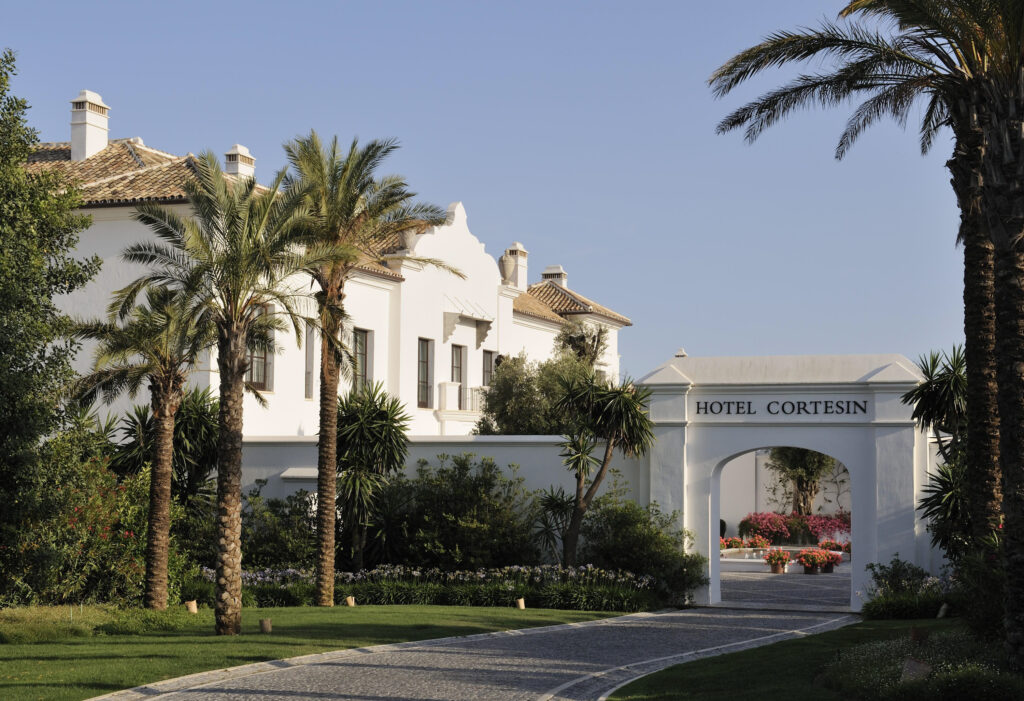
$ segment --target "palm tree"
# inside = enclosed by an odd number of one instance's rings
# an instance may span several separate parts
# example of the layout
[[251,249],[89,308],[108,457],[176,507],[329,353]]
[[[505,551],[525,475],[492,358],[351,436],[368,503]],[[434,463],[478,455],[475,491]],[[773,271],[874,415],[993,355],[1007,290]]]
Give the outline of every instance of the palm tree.
[[98,342],[93,371],[79,380],[79,394],[89,401],[100,392],[107,403],[126,391],[133,398],[144,383],[148,385],[153,421],[153,442],[148,521],[144,604],[148,608],[162,610],[167,608],[171,490],[174,456],[173,443],[175,416],[182,401],[188,374],[197,362],[201,351],[211,343],[212,337],[207,328],[194,324],[185,297],[166,287],[149,287],[146,292],[146,304],[112,310],[112,318],[106,321],[93,321],[80,324],[77,330],[78,337]]
[[[628,378],[618,386],[600,383],[591,374],[588,378],[565,377],[561,382],[561,395],[556,404],[557,409],[566,413],[575,426],[562,445],[565,466],[575,475],[576,483],[572,512],[563,536],[563,564],[568,567],[575,566],[578,542],[583,519],[594,499],[606,475],[616,448],[625,455],[643,456],[654,442],[653,424],[646,409],[651,390],[635,386]],[[591,454],[599,440],[605,441],[603,460],[594,459]],[[588,485],[587,481],[595,466],[598,471]]]
[[[345,284],[361,262],[380,259],[382,249],[394,245],[403,232],[420,232],[446,221],[445,211],[433,205],[413,202],[415,195],[400,176],[377,177],[376,172],[383,161],[399,147],[395,140],[374,140],[362,147],[354,139],[346,154],[340,150],[336,136],[326,148],[314,130],[306,137],[298,138],[284,146],[294,172],[287,181],[290,187],[305,192],[315,240],[338,247],[343,254],[330,262],[311,268],[310,272],[319,289],[317,296],[321,337],[320,400],[318,456],[318,513],[317,604],[323,606],[333,606],[336,504],[337,422],[338,390],[341,376],[347,369],[341,342],[344,319]],[[423,260],[428,263],[448,268],[438,261]]]
[[725,96],[744,81],[768,69],[819,58],[834,59],[833,69],[801,76],[732,112],[718,126],[719,134],[745,126],[748,142],[796,109],[816,105],[832,107],[854,98],[864,98],[849,120],[836,148],[836,157],[841,159],[865,129],[887,115],[903,126],[920,100],[925,106],[919,132],[922,153],[928,153],[942,127],[951,127],[955,140],[953,155],[947,163],[962,216],[957,239],[964,247],[964,308],[968,394],[967,437],[973,505],[981,539],[998,519],[1001,499],[999,476],[999,413],[996,400],[996,375],[993,246],[983,212],[981,178],[983,147],[982,120],[972,80],[978,68],[998,55],[998,48],[992,46],[979,4],[949,0],[853,0],[840,12],[843,18],[858,16],[896,22],[896,33],[887,37],[863,22],[823,23],[816,29],[776,32],[759,44],[736,55],[713,73],[709,81],[716,96]]
[[198,328],[209,329],[216,337],[219,389],[217,502],[216,633],[239,634],[241,625],[241,479],[243,394],[248,389],[262,402],[262,397],[246,380],[250,351],[274,352],[274,334],[291,328],[300,344],[304,325],[316,320],[301,313],[308,296],[296,287],[303,271],[338,258],[342,254],[328,246],[308,243],[306,223],[296,192],[279,192],[285,173],[279,173],[270,188],[262,188],[251,178],[230,178],[222,173],[215,156],[208,151],[192,162],[196,176],[184,185],[194,215],[182,216],[154,204],[139,205],[135,218],[150,227],[160,240],[135,244],[122,255],[126,261],[150,266],[152,270],[118,293],[117,302],[128,307],[139,291],[154,285],[168,285],[189,299],[189,312]]
[[338,401],[337,409],[338,479],[343,512],[351,538],[353,571],[363,570],[367,530],[377,494],[386,485],[388,476],[403,470],[408,452],[408,440],[406,436],[410,419],[399,399],[388,395],[379,382],[352,391]]
[[841,27],[826,23],[819,31],[774,34],[762,44],[738,55],[713,74],[710,84],[722,96],[743,80],[769,67],[820,56],[833,56],[841,61],[837,71],[803,77],[730,115],[719,127],[724,131],[746,123],[749,139],[797,106],[812,104],[832,105],[856,94],[871,95],[854,114],[840,143],[839,156],[864,128],[886,114],[904,124],[917,97],[927,97],[922,124],[922,146],[927,149],[939,128],[950,126],[957,141],[950,168],[962,213],[960,237],[965,247],[965,318],[967,377],[967,433],[969,501],[975,540],[995,526],[1002,504],[1006,579],[1005,616],[1006,644],[1012,664],[1024,670],[1024,374],[1024,192],[1024,131],[1020,128],[1024,106],[1024,3],[1019,0],[852,0],[842,14],[896,21],[897,34],[890,40],[858,24]]

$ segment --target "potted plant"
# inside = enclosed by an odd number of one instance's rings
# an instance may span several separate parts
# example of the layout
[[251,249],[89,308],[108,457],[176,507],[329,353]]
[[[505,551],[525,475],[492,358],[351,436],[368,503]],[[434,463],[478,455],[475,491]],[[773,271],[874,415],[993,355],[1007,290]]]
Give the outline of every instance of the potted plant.
[[796,559],[804,568],[804,574],[820,574],[820,568],[830,557],[827,551],[816,548],[808,548],[800,551]]
[[823,550],[827,558],[826,562],[821,565],[821,571],[826,574],[833,573],[835,566],[841,564],[843,558],[842,551]]
[[783,574],[790,559],[790,552],[780,549],[769,549],[763,558],[766,563],[770,565],[772,574]]
[[843,545],[837,541],[828,539],[825,539],[818,543],[818,547],[823,550],[832,551],[836,551],[843,552]]

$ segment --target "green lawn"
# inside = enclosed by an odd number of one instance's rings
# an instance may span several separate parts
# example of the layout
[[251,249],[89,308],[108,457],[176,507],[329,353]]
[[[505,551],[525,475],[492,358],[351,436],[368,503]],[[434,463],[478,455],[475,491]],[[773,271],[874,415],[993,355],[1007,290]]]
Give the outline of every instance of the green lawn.
[[[183,621],[180,614],[172,615],[179,630],[130,635],[94,633],[93,629],[116,618],[111,612],[95,606],[71,611],[70,607],[13,609],[0,612],[0,639],[61,638],[44,642],[21,642],[0,644],[0,698],[9,701],[24,699],[80,699],[196,672],[337,649],[589,620],[617,615],[609,613],[530,609],[423,606],[363,606],[359,607],[246,609],[243,620],[243,634],[234,638],[213,636],[213,612],[205,609]],[[273,634],[259,634],[258,618],[272,617]]]
[[865,642],[909,635],[910,626],[932,630],[948,630],[961,625],[954,619],[938,620],[896,621],[868,621],[820,634],[781,642],[766,646],[677,665],[636,681],[617,691],[611,698],[616,701],[638,701],[699,699],[703,701],[761,701],[775,699],[819,701],[840,700],[842,696],[823,687],[819,678],[821,666],[836,659],[836,650]]

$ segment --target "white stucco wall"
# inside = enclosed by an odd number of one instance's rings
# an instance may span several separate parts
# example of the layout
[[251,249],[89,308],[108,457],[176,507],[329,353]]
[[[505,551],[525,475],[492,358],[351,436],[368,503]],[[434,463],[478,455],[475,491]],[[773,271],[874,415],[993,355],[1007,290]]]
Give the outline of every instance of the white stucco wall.
[[[562,464],[558,444],[562,439],[556,436],[411,436],[406,472],[412,475],[419,460],[424,459],[436,467],[438,455],[445,454],[450,456],[471,453],[479,457],[493,457],[500,466],[518,465],[517,475],[523,478],[527,490],[541,490],[560,485],[571,493],[574,489],[574,478]],[[282,497],[299,489],[316,492],[316,474],[317,454],[315,437],[247,437],[242,445],[244,466],[243,489],[247,490],[259,479],[267,479],[268,483],[262,494],[273,497]],[[623,483],[629,487],[631,496],[641,503],[647,503],[648,487],[646,459],[629,459],[617,453],[611,467],[620,473]],[[610,476],[602,491],[613,482]]]

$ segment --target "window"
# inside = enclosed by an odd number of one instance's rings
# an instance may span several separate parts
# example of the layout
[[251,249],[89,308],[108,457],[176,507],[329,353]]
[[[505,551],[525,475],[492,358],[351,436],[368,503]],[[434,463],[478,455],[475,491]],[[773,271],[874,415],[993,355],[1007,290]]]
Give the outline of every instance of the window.
[[[250,350],[247,354],[248,368],[244,379],[254,389],[262,391],[268,391],[272,389],[271,372],[271,357],[266,350]],[[257,317],[270,313],[269,305],[261,305],[257,312]]]
[[315,335],[313,326],[307,323],[304,342],[305,344],[305,382],[304,395],[305,399],[312,399],[314,394],[315,352],[314,346],[315,342]]
[[353,349],[354,371],[353,386],[355,390],[362,390],[367,384],[369,379],[368,372],[368,331],[360,329],[355,329],[353,335]]
[[494,369],[494,363],[495,355],[494,351],[490,351],[484,350],[483,355],[482,386],[490,386],[492,380]]
[[431,403],[431,388],[432,384],[431,371],[431,361],[433,340],[419,338],[418,343],[417,406],[421,408],[429,408]]
[[[451,372],[451,382],[458,383],[463,383],[463,373],[465,365],[465,346],[452,345]],[[464,407],[462,387],[458,393],[458,409],[461,411]]]

